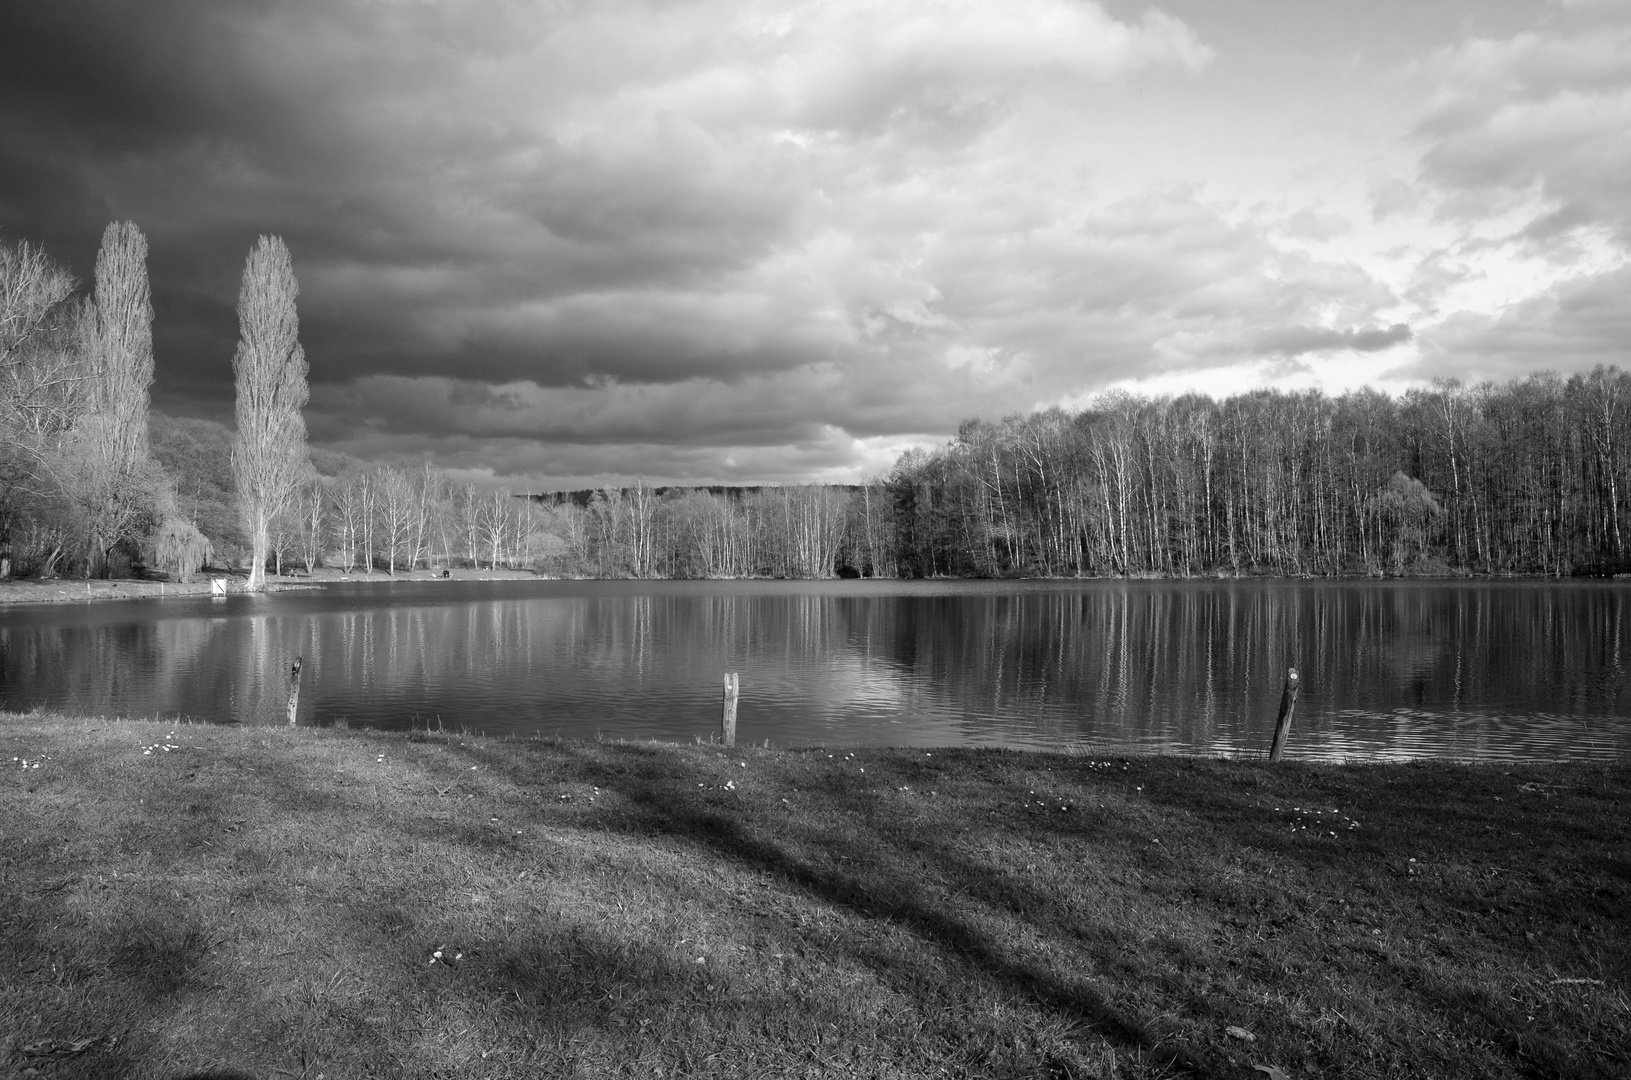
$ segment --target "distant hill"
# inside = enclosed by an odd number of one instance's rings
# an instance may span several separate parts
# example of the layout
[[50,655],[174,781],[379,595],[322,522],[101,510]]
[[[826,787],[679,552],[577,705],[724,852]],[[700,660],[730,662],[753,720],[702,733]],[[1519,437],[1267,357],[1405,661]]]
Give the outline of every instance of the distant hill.
[[[772,490],[783,485],[716,485],[674,486],[654,486],[651,490],[660,498],[676,498],[692,492],[705,492],[712,495],[726,497],[734,501],[750,494],[766,490]],[[547,506],[575,505],[580,508],[588,507],[596,494],[608,489],[596,488],[533,494],[529,496],[535,501]],[[862,490],[861,485],[820,485],[841,492],[858,492]],[[634,489],[626,488],[616,489],[626,496],[631,495]]]
[[[172,416],[153,408],[148,421],[153,455],[176,485],[178,515],[194,523],[214,545],[218,555],[227,556],[248,546],[237,513],[232,463],[233,429],[217,421]],[[370,463],[347,453],[312,447],[310,454],[313,466],[321,476],[333,478],[369,469]]]
[[152,454],[175,483],[178,515],[192,522],[212,543],[220,557],[248,547],[237,513],[231,461],[233,432],[226,425],[209,420],[171,416],[153,409],[148,417]]

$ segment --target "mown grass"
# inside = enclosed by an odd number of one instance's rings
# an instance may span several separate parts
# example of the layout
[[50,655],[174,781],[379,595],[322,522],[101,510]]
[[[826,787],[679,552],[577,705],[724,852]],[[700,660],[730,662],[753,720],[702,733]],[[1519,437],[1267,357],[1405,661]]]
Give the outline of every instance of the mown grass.
[[650,744],[491,741],[464,737],[89,721],[37,715],[0,717],[0,1076],[109,1077],[1019,1077],[1383,1077],[1624,1076],[1631,1073],[1631,854],[1626,843],[1631,766],[1318,766],[1176,759],[1114,759],[978,750],[772,750]]

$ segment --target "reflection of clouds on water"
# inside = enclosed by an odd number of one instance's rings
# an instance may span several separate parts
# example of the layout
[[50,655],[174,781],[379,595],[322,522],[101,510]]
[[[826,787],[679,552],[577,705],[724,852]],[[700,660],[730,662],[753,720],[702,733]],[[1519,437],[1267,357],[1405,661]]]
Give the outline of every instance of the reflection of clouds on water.
[[1631,751],[1623,661],[1625,589],[1608,585],[1207,581],[1039,583],[541,583],[523,588],[420,583],[192,602],[146,603],[0,613],[0,700],[10,709],[45,704],[90,711],[282,723],[289,663],[305,655],[301,722],[474,728],[497,733],[685,739],[717,731],[722,673],[742,673],[740,739],[789,743],[969,744],[1257,754],[1266,746],[1286,667],[1295,664],[1304,677],[1290,754],[1324,759],[1435,756],[1474,758],[1589,756]]

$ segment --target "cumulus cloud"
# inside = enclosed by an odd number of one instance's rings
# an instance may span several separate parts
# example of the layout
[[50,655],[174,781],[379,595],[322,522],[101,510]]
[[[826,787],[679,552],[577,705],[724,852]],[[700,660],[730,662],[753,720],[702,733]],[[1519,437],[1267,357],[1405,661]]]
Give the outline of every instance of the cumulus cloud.
[[[1613,230],[1622,243],[1631,237],[1631,176],[1626,167],[1631,164],[1631,61],[1631,11],[1622,6],[1568,10],[1530,30],[1505,39],[1476,39],[1437,51],[1421,63],[1420,74],[1434,86],[1433,99],[1417,128],[1427,147],[1422,158],[1422,178],[1446,194],[1445,213],[1487,213],[1490,204],[1535,210],[1530,235],[1543,239],[1572,228],[1598,225]],[[1591,17],[1575,17],[1583,9]]]
[[[1432,92],[1414,135],[1422,148],[1419,196],[1434,203],[1437,220],[1455,225],[1458,235],[1425,254],[1408,294],[1441,323],[1421,333],[1425,346],[1417,369],[1490,377],[1545,368],[1571,369],[1631,359],[1631,327],[1604,301],[1623,287],[1631,250],[1631,58],[1631,8],[1622,3],[1571,3],[1548,12],[1533,27],[1506,37],[1472,39],[1431,52],[1410,73]],[[1404,202],[1403,194],[1390,188],[1378,201]]]
[[[762,2],[440,3],[57,0],[0,14],[0,223],[85,264],[106,219],[131,216],[148,232],[153,258],[161,405],[219,413],[229,399],[238,272],[256,234],[281,232],[294,250],[313,385],[310,432],[324,444],[371,454],[429,454],[473,476],[641,475],[658,479],[778,479],[864,469],[908,440],[949,434],[963,417],[1026,410],[1156,371],[1201,372],[1264,358],[1389,349],[1411,340],[1400,309],[1415,302],[1341,247],[1355,242],[1352,221],[1308,198],[1247,207],[1209,188],[1204,175],[1167,175],[1136,160],[1180,139],[1116,127],[1139,92],[1206,93],[1220,54],[1189,25],[1163,12],[1075,0]],[[1448,208],[1456,193],[1526,193],[1512,150],[1558,119],[1515,115],[1491,85],[1517,64],[1535,108],[1578,92],[1613,96],[1619,71],[1608,51],[1548,60],[1496,43],[1432,58],[1441,93],[1422,124],[1423,175]],[[1576,155],[1545,194],[1559,234],[1604,221],[1594,174],[1614,166],[1605,129],[1581,114]],[[1128,190],[1107,178],[1112,167],[1149,170]],[[1387,189],[1402,216],[1416,212],[1407,191]],[[1409,285],[1442,300],[1446,291],[1421,274]],[[1106,161],[1112,141],[1130,161]]]

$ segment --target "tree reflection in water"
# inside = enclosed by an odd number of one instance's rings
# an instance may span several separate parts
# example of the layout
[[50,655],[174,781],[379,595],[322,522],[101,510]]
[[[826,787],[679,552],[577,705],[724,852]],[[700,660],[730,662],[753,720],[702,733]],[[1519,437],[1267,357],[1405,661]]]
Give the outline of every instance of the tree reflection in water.
[[1098,582],[661,582],[407,583],[211,600],[130,603],[0,610],[0,704],[15,711],[41,705],[84,712],[282,723],[290,662],[305,655],[301,722],[460,728],[512,734],[689,739],[716,729],[720,672],[742,672],[741,739],[787,745],[827,743],[951,744],[1256,753],[1265,749],[1285,669],[1295,664],[1305,677],[1290,756],[1598,757],[1631,750],[1622,650],[1626,632],[1625,586],[1604,583]]

